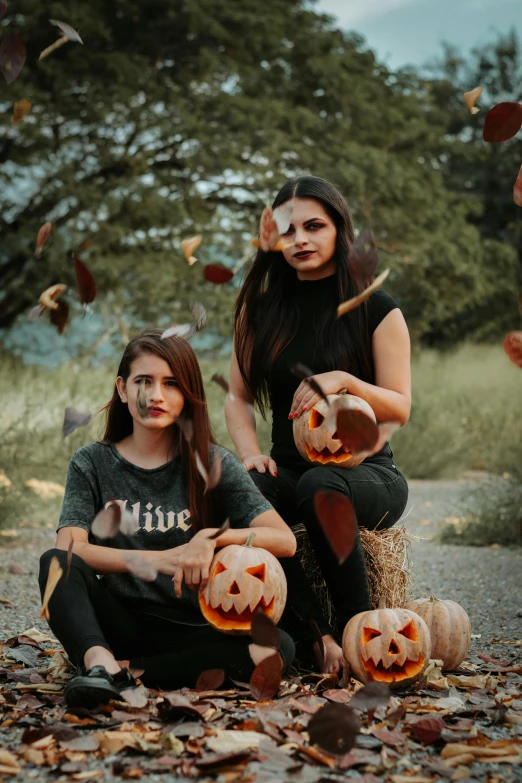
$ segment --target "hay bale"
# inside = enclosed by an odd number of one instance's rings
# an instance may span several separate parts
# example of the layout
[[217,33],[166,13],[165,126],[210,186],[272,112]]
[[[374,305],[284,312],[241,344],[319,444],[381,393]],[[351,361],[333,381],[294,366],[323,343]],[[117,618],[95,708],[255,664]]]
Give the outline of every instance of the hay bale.
[[[364,528],[359,529],[367,567],[371,606],[376,609],[383,598],[389,608],[403,606],[410,594],[411,577],[409,565],[409,553],[410,545],[405,526],[371,531]],[[293,528],[297,541],[297,552],[305,571],[309,575],[312,586],[325,616],[331,625],[335,625],[335,614],[328,591],[307,535],[304,525],[298,525]]]

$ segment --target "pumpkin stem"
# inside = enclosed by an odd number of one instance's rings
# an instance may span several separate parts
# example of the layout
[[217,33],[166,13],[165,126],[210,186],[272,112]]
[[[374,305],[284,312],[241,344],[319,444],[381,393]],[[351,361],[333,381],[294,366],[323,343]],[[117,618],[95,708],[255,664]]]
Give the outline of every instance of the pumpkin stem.
[[435,595],[434,593],[431,593],[430,598],[430,602],[434,602],[439,600]]
[[386,609],[386,601],[385,597],[381,597],[379,600],[378,607],[378,609]]
[[256,532],[251,532],[247,538],[247,539],[243,546],[248,547],[252,547],[256,536]]

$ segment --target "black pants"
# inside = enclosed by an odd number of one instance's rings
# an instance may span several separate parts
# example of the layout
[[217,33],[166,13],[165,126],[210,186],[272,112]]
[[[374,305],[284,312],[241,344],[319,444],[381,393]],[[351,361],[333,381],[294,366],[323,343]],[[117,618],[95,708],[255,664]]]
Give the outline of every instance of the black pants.
[[[376,456],[351,470],[330,465],[311,467],[308,462],[292,460],[291,469],[274,453],[278,468],[278,477],[252,470],[250,474],[262,493],[291,527],[299,523],[304,525],[331,597],[340,634],[353,615],[370,609],[369,589],[364,555],[359,535],[352,552],[342,565],[338,563],[315,515],[313,500],[315,493],[320,490],[340,491],[351,501],[360,527],[385,529],[391,527],[400,517],[407,503],[408,486],[405,478],[394,462],[391,450],[388,445],[385,455]],[[282,624],[296,640],[310,640],[309,621],[315,619],[323,635],[334,632],[323,615],[306,574],[297,557],[281,559],[288,583],[288,597]]]
[[[74,665],[83,664],[84,653],[93,646],[100,646],[112,652],[117,660],[130,660],[131,667],[146,670],[140,679],[149,687],[171,689],[194,686],[199,675],[209,669],[223,669],[229,678],[247,683],[255,667],[247,650],[252,637],[224,635],[207,624],[199,626],[180,624],[167,619],[135,611],[114,597],[83,559],[73,553],[69,577],[65,580],[67,551],[52,549],[43,554],[40,561],[39,585],[42,595],[46,585],[50,563],[53,556],[57,557],[64,572],[49,602],[50,626]],[[291,665],[295,652],[293,641],[286,633],[280,630],[280,648],[285,670]]]

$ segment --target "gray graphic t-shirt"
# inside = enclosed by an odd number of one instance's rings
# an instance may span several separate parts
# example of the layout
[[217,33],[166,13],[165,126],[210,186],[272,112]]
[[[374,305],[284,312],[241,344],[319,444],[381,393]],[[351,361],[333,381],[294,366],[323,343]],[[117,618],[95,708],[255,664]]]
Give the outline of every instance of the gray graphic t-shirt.
[[[79,449],[71,459],[58,529],[70,526],[79,527],[89,532],[89,542],[98,545],[129,550],[164,550],[186,544],[193,536],[190,518],[188,489],[183,474],[180,456],[157,468],[147,469],[136,466],[121,456],[113,444],[92,443]],[[191,624],[206,624],[200,612],[196,593],[183,585],[182,598],[175,598],[171,576],[159,574],[154,582],[146,582],[129,573],[104,575],[102,579],[112,594],[137,610]],[[219,527],[229,517],[231,527],[246,528],[254,518],[272,507],[256,487],[248,473],[231,453],[219,446],[211,446],[212,454],[218,453],[222,460],[222,473],[219,483],[212,493],[214,521],[212,526]],[[120,533],[113,539],[98,539],[91,533],[91,525],[97,513],[111,501],[116,501],[134,516],[140,527],[134,535],[126,536]]]

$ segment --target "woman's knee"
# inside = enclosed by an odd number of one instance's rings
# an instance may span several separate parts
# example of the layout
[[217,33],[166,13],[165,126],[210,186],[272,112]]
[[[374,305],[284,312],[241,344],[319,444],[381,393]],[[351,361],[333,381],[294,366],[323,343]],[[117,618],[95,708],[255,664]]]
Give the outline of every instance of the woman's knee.
[[318,491],[338,491],[350,498],[350,493],[349,486],[344,482],[340,481],[339,477],[325,466],[317,466],[305,472],[300,478],[297,484],[296,491],[296,499],[298,508],[303,504],[309,503],[313,502],[313,498]]
[[[56,558],[64,574],[67,570],[68,566],[68,552],[57,548],[53,548],[43,553],[40,558],[39,579],[40,588],[42,592],[45,588],[47,581],[52,560]],[[92,570],[83,559],[76,554],[72,553],[69,570],[78,569],[85,572],[86,576],[92,574]]]

